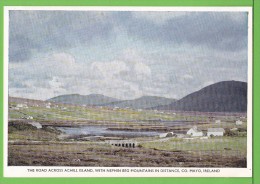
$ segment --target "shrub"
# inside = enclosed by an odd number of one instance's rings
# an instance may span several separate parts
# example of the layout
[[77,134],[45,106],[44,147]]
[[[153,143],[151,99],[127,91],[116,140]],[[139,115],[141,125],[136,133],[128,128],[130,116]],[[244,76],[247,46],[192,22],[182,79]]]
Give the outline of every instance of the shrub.
[[233,136],[238,136],[238,132],[229,130],[226,130],[225,135],[228,136],[235,137]]
[[238,132],[247,132],[247,129],[245,128],[238,128]]
[[14,131],[18,131],[29,130],[36,130],[38,129],[30,124],[24,123],[20,123],[20,122],[18,123],[12,122],[8,124],[8,132],[10,133]]

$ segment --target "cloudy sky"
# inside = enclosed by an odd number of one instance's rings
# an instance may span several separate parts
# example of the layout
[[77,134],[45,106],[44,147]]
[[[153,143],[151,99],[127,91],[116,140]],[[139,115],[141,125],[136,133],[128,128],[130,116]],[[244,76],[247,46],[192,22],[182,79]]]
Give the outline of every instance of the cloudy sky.
[[12,96],[44,100],[59,95],[76,93],[81,95],[100,94],[121,99],[132,99],[147,95],[180,98],[203,87],[216,82],[228,80],[247,81],[247,43],[248,25],[246,12],[172,12],[104,11],[17,11],[11,10],[9,15],[9,95]]

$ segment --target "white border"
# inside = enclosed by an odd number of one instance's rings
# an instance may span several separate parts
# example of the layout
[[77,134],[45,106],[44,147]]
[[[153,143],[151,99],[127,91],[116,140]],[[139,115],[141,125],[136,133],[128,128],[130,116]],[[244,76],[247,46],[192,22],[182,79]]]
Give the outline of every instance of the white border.
[[[252,177],[252,104],[252,75],[253,77],[252,68],[252,7],[124,7],[115,7],[93,6],[89,7],[75,6],[67,7],[31,6],[5,6],[4,9],[4,110],[5,108],[4,115],[4,177]],[[88,168],[93,170],[102,168],[107,169],[140,169],[140,167],[43,167],[19,166],[8,166],[7,156],[8,154],[8,137],[7,133],[8,127],[8,104],[8,67],[9,29],[9,10],[43,10],[86,11],[180,11],[193,11],[202,12],[209,11],[222,12],[226,11],[233,12],[239,12],[244,11],[248,12],[248,104],[247,119],[248,123],[247,143],[247,168],[213,168],[221,170],[218,173],[198,172],[193,173],[189,172],[179,172],[175,173],[171,172],[160,173],[144,172],[105,172],[101,173],[97,172],[75,172],[71,173],[59,172],[48,173],[42,172],[28,172],[28,169],[66,169],[70,168],[79,169],[84,169]],[[143,169],[174,169],[167,167],[141,167]],[[212,168],[173,168],[181,170],[186,169],[188,170],[193,169],[201,170],[206,169],[214,169]]]

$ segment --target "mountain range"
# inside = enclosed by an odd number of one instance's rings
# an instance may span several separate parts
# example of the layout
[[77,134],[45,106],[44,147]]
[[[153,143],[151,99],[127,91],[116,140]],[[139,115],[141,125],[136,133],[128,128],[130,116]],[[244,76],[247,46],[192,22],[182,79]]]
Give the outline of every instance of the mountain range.
[[105,96],[99,94],[81,95],[77,94],[63,95],[52,98],[46,101],[51,102],[69,104],[74,104],[90,106],[101,106],[114,107],[125,108],[127,107],[135,109],[148,109],[182,111],[189,111],[212,112],[247,112],[247,83],[238,81],[223,81],[210,85],[188,95],[179,100],[161,97],[153,96],[144,96],[136,99],[130,100],[122,100]]
[[108,104],[104,104],[104,106],[114,107],[125,108],[127,107],[135,109],[145,109],[159,106],[163,105],[167,105],[177,100],[174,99],[166,98],[165,97],[149,96],[145,96],[132,100],[126,100],[114,102]]

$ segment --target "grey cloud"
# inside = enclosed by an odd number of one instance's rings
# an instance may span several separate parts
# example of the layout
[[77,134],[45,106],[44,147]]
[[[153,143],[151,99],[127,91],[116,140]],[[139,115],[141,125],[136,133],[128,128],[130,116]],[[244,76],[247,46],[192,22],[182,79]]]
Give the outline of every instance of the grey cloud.
[[[151,20],[134,18],[131,12],[96,12],[65,12],[19,11],[21,12],[10,12],[10,58],[9,73],[9,89],[13,95],[43,99],[51,98],[55,95],[61,95],[67,93],[78,93],[82,94],[99,93],[109,96],[125,99],[136,98],[142,95],[154,95],[167,97],[180,98],[211,83],[226,80],[238,80],[247,81],[247,21],[237,21],[229,17],[230,13],[198,13],[166,19],[162,24]],[[138,71],[134,71],[136,63],[147,65],[149,69],[144,66],[137,67]],[[54,78],[57,79],[56,88],[52,87],[53,83]],[[231,13],[234,17],[243,13]],[[87,49],[93,45],[97,46],[93,49]],[[98,46],[100,40],[105,43]],[[109,48],[103,52],[103,46]],[[68,50],[73,47],[76,51]],[[117,34],[122,34],[121,36],[117,38]],[[89,57],[89,61],[83,61]],[[16,62],[28,60],[28,62]],[[36,53],[41,53],[40,57]],[[88,55],[84,59],[84,54]]]
[[140,19],[132,15],[133,12],[112,12],[90,11],[86,12],[78,11],[10,11],[10,34],[9,45],[10,43],[9,53],[11,62],[29,60],[33,51],[40,52],[52,51],[53,50],[58,51],[67,48],[75,47],[82,45],[91,47],[92,44],[96,44],[97,40],[103,40],[113,42],[113,39],[117,37],[116,28],[121,27],[120,31],[126,31],[130,37],[135,37],[146,42],[154,42],[170,46],[178,44],[204,45],[211,48],[221,50],[229,50],[233,51],[243,49],[247,47],[247,19],[240,21],[229,18],[239,16],[246,14],[241,12],[236,13],[206,12],[194,12],[184,16],[180,16],[169,19],[162,24],[157,24],[144,18]]
[[247,47],[247,15],[244,20],[240,21],[235,20],[229,17],[241,16],[247,13],[240,12],[236,13],[206,12],[195,12],[189,14],[185,16],[181,16],[174,18],[170,19],[163,24],[157,24],[151,21],[147,20],[139,21],[128,19],[129,20],[124,22],[129,25],[127,30],[129,35],[136,36],[146,41],[158,42],[164,44],[178,44],[187,43],[193,45],[205,45],[212,48],[222,50],[229,50],[234,51],[243,49]]
[[10,32],[9,45],[10,43],[9,53],[11,62],[22,61],[29,59],[33,50],[44,52],[54,50],[56,51],[77,46],[81,44],[93,44],[95,39],[107,39],[112,31],[112,24],[106,16],[110,15],[100,12],[82,12],[50,11],[10,11],[10,19],[9,26]]

